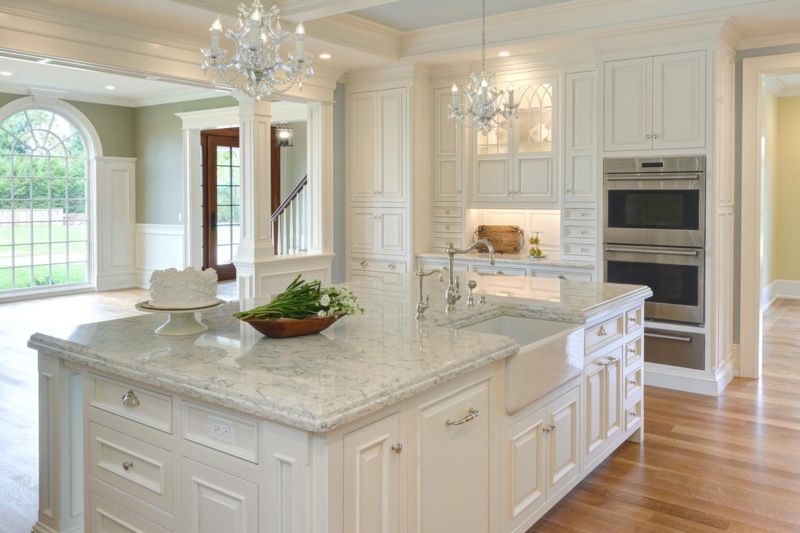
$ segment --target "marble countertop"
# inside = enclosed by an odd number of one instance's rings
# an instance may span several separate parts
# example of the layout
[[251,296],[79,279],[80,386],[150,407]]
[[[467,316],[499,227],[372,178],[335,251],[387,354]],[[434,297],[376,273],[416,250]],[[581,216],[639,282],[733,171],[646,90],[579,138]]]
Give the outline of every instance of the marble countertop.
[[[562,260],[556,255],[548,254],[547,258],[532,260],[527,255],[521,254],[496,254],[495,259],[497,263],[510,263],[516,266],[547,267],[564,268],[585,269],[590,270],[594,269],[594,263],[581,261],[567,260]],[[470,253],[455,256],[456,262],[460,261],[489,262],[489,253]],[[447,254],[440,252],[427,252],[415,254],[419,258],[427,258],[439,260],[447,260]]]
[[[366,282],[345,283],[356,292],[366,314],[346,317],[321,334],[293,339],[267,339],[230,315],[239,308],[236,302],[202,314],[209,329],[206,333],[180,337],[163,337],[153,331],[164,319],[164,315],[145,315],[78,326],[70,334],[35,333],[28,342],[31,348],[48,350],[61,358],[105,372],[313,432],[328,431],[474,369],[517,353],[520,346],[511,338],[461,329],[462,325],[503,314],[551,319],[581,324],[590,315],[610,307],[647,298],[651,293],[647,287],[519,277],[527,284],[512,296],[502,287],[492,285],[492,276],[471,275],[479,282],[479,291],[490,295],[488,304],[471,310],[462,308],[446,317],[439,297],[433,297],[425,321],[415,321],[416,286],[411,276],[399,287],[376,286]],[[434,296],[444,292],[434,278],[425,290]]]

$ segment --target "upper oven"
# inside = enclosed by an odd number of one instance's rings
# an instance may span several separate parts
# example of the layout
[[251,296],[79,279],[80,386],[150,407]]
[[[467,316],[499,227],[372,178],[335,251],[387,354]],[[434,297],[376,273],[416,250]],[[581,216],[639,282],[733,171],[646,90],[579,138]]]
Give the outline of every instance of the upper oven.
[[701,156],[686,157],[608,159],[604,160],[604,194],[606,202],[604,236],[605,243],[660,246],[705,247],[705,157]]

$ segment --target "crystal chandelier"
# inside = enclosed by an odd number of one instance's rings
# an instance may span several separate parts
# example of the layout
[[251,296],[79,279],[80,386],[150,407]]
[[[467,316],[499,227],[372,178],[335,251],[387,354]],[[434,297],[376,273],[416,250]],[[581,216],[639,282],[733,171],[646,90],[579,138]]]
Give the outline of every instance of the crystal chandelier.
[[514,86],[510,83],[506,91],[499,90],[495,85],[495,75],[486,73],[485,62],[486,34],[485,27],[485,0],[482,2],[482,33],[481,56],[481,74],[469,73],[464,91],[465,102],[459,102],[459,87],[455,82],[451,88],[452,101],[449,107],[449,117],[455,120],[456,124],[468,127],[475,127],[485,136],[494,128],[506,120],[519,117],[518,104],[514,103]]
[[238,22],[236,28],[226,30],[224,35],[235,44],[235,52],[220,47],[220,40],[223,33],[221,21],[218,17],[210,27],[211,37],[210,48],[202,48],[203,58],[201,67],[204,72],[211,71],[213,82],[235,87],[257,101],[272,94],[281,94],[297,83],[301,92],[303,87],[303,77],[310,78],[315,73],[311,64],[311,55],[304,51],[305,31],[302,22],[297,25],[294,36],[295,47],[284,60],[280,48],[290,37],[289,32],[282,31],[279,19],[279,9],[274,5],[266,11],[259,0],[255,0],[249,9],[243,2],[238,9]]

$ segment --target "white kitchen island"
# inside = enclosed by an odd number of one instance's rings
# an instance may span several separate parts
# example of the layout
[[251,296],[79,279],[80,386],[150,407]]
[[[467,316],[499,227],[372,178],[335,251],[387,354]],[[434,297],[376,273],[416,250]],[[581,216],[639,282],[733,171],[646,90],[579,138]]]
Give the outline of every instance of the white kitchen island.
[[643,302],[651,293],[647,287],[526,278],[510,293],[507,279],[470,273],[489,303],[443,316],[443,284],[425,279],[432,306],[422,321],[415,321],[416,280],[397,287],[350,283],[367,312],[363,316],[347,317],[322,334],[285,340],[267,339],[232,317],[236,303],[202,314],[209,331],[185,337],[162,337],[153,332],[162,318],[142,316],[81,326],[63,337],[36,333],[28,344],[40,353],[40,511],[34,531],[254,532],[372,533],[377,532],[523,532],[625,440],[642,441]]

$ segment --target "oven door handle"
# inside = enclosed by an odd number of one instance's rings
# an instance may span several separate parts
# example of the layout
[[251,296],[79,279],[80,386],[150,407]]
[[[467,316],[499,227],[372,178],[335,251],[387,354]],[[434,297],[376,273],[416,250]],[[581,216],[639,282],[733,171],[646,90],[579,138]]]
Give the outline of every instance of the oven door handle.
[[633,181],[650,180],[659,181],[682,180],[701,180],[701,174],[637,174],[615,175],[610,175],[606,174],[604,178],[608,181]]
[[636,253],[655,254],[676,255],[685,256],[698,256],[700,250],[687,250],[663,248],[635,247],[606,246],[606,251],[611,252],[621,252]]
[[686,336],[682,336],[661,334],[645,332],[644,336],[653,338],[691,343],[693,338]]

